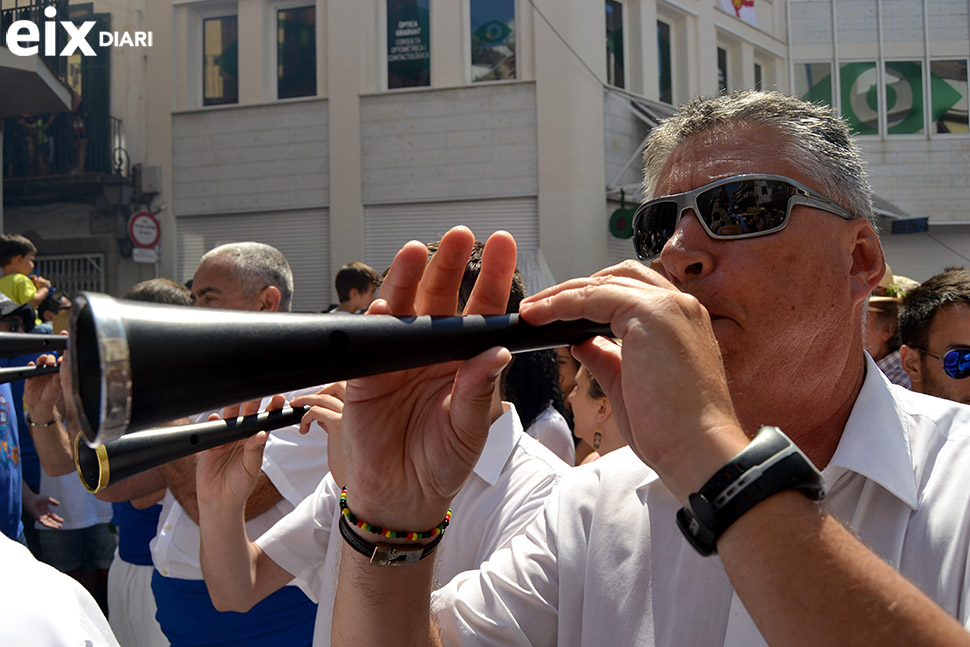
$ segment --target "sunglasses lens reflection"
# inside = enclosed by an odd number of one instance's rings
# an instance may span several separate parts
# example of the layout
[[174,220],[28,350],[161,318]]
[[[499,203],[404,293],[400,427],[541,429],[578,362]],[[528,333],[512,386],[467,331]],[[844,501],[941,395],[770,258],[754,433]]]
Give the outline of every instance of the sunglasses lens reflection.
[[792,190],[791,186],[781,181],[764,179],[739,181],[721,185],[697,195],[698,208],[711,232],[720,237],[729,237],[760,233],[766,233],[780,229],[784,226],[788,203]]
[[[708,232],[715,238],[745,237],[776,232],[785,228],[790,198],[797,193],[796,187],[782,180],[762,178],[731,181],[703,190],[698,190],[695,196],[698,214],[703,220]],[[678,221],[681,207],[675,199],[666,200],[662,198],[641,208],[634,223],[634,239],[636,252],[642,260],[648,261],[658,256],[673,234]]]
[[947,352],[943,358],[943,364],[944,370],[952,379],[963,379],[970,376],[970,349],[954,349]]
[[635,229],[635,249],[642,260],[650,260],[659,255],[667,241],[672,237],[677,222],[678,212],[678,206],[675,201],[654,203],[640,213],[639,220]]

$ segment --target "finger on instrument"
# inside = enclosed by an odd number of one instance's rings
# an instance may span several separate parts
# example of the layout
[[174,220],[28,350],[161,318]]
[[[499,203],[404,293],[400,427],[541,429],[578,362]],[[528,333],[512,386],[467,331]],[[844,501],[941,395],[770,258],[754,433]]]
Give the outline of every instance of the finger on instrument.
[[421,280],[415,299],[415,307],[418,314],[439,315],[453,315],[457,313],[458,295],[465,269],[475,241],[473,233],[467,227],[459,226],[451,229],[442,237],[435,252],[432,256]]
[[368,312],[378,312],[382,314],[396,314],[400,316],[411,316],[415,315],[414,302],[419,283],[426,267],[428,253],[426,245],[418,241],[410,241],[397,253],[386,276],[382,282],[380,292],[380,298],[370,305]]
[[516,242],[509,232],[497,231],[490,236],[483,249],[481,269],[465,308],[465,314],[504,314],[507,310],[510,289],[516,267]]

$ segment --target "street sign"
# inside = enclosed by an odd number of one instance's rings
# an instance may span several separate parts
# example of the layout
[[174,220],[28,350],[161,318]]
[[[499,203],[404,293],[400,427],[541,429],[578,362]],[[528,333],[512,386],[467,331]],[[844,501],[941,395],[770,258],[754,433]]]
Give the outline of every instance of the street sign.
[[160,239],[160,226],[155,216],[150,213],[145,211],[134,213],[130,218],[128,224],[128,230],[129,238],[136,247],[146,249],[152,249],[157,245]]
[[158,259],[158,252],[154,249],[149,249],[138,247],[132,249],[132,261],[139,263],[156,263]]

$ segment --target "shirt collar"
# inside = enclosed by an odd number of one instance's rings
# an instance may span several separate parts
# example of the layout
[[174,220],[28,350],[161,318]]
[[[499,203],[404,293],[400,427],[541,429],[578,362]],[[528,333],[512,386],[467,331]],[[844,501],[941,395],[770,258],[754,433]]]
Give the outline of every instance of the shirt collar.
[[[917,509],[917,483],[907,436],[890,389],[890,383],[866,352],[866,377],[846,425],[836,451],[827,467],[823,471],[827,487],[833,483],[840,469],[855,472],[879,484],[913,510]],[[641,490],[660,478],[652,469],[636,489]]]
[[866,376],[835,453],[823,473],[826,477],[827,485],[832,483],[839,468],[857,473],[877,483],[915,511],[918,507],[916,477],[907,436],[888,380],[878,368],[870,356],[866,353]]
[[495,485],[506,463],[523,432],[520,420],[514,406],[510,403],[503,403],[507,408],[503,414],[490,426],[488,437],[484,448],[474,469],[474,473],[484,480],[491,486]]

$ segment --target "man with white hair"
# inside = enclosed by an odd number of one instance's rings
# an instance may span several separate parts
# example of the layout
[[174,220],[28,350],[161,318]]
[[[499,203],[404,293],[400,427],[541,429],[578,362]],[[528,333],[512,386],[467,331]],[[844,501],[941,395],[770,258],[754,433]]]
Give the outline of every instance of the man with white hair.
[[[224,644],[240,646],[311,645],[316,607],[297,586],[285,586],[246,613],[220,613],[213,606],[203,580],[199,558],[198,504],[196,494],[196,455],[167,464],[135,479],[130,486],[124,481],[106,490],[114,500],[127,500],[161,487],[167,487],[157,534],[151,545],[155,569],[152,584],[158,610],[157,619],[173,647]],[[225,244],[204,254],[192,280],[192,298],[197,307],[271,312],[290,311],[293,291],[292,270],[282,253],[269,245],[253,242]],[[327,472],[326,434],[320,430],[300,436],[298,425],[272,432],[267,443],[258,482],[246,505],[246,526],[251,537],[258,537],[309,495]],[[287,394],[288,398],[318,391],[320,386]],[[209,414],[200,414],[195,420],[205,420]]]
[[[776,93],[740,92],[693,100],[653,130],[644,154],[647,196],[634,221],[634,247],[643,264],[627,262],[544,291],[523,301],[519,315],[533,325],[582,318],[608,323],[623,346],[595,337],[573,348],[606,391],[629,446],[568,474],[530,527],[487,562],[430,596],[435,560],[423,533],[438,526],[482,446],[488,424],[484,397],[511,356],[506,349],[491,349],[470,360],[354,380],[347,384],[341,441],[346,462],[346,506],[359,522],[347,528],[334,609],[333,645],[874,645],[970,645],[970,578],[970,518],[965,484],[953,475],[970,471],[970,409],[891,386],[864,351],[861,325],[868,297],[884,273],[883,251],[871,220],[871,197],[860,154],[844,122],[826,108]],[[455,272],[410,243],[399,252],[370,312],[410,316],[453,312]],[[487,243],[482,274],[466,313],[494,314],[515,257],[510,235],[498,232]],[[363,554],[382,544],[408,556],[410,565],[392,568]],[[719,233],[721,211],[726,209],[733,226]],[[373,525],[391,534],[375,537]]]

